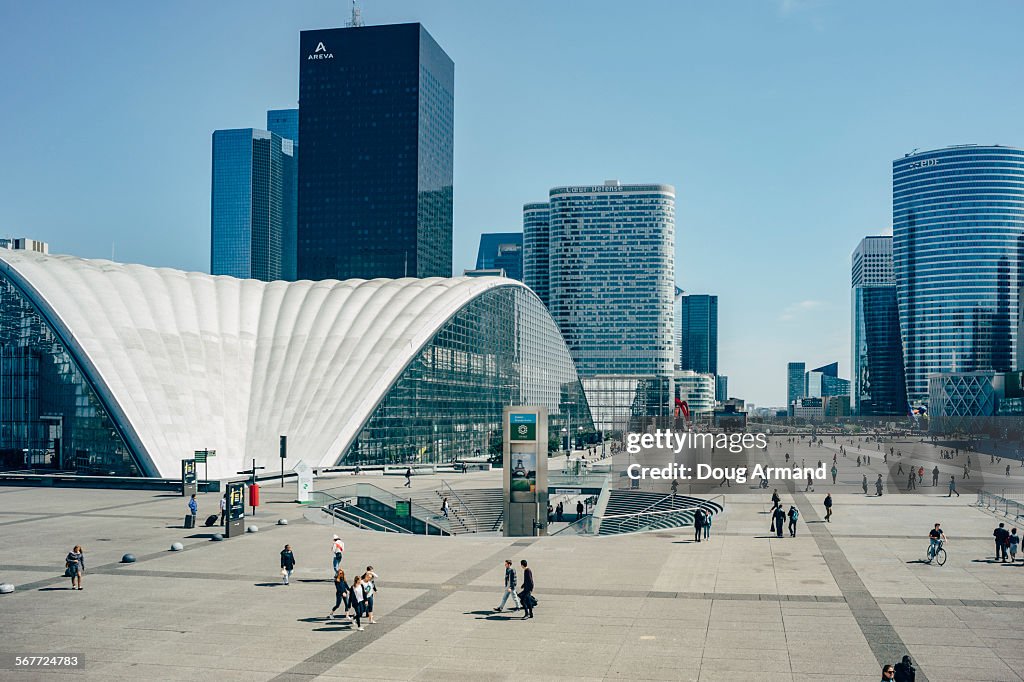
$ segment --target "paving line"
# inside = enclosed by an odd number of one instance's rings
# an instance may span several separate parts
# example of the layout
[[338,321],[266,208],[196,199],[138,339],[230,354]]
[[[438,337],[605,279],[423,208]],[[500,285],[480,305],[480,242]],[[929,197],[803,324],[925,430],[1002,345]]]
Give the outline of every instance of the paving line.
[[[421,614],[454,593],[456,588],[463,589],[490,570],[509,554],[509,547],[505,547],[481,561],[390,612],[385,622],[371,626],[364,632],[350,635],[312,655],[288,670],[273,678],[270,682],[295,682],[309,680],[322,674]],[[515,541],[512,546],[525,547],[533,543],[533,539]],[[388,587],[398,587],[399,585],[388,580]],[[495,588],[488,588],[486,592],[493,592]]]

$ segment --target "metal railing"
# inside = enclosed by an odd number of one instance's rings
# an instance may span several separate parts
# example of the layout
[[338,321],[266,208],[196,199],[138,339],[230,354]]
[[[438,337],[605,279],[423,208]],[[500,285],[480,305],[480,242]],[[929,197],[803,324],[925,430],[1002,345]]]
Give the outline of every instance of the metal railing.
[[359,509],[359,513],[355,513],[349,510],[342,501],[321,507],[321,509],[332,516],[332,525],[334,519],[339,519],[363,529],[367,529],[382,532],[393,532],[401,534],[413,534],[410,530],[401,527],[383,518],[357,507],[354,509]]
[[311,495],[323,495],[341,501],[347,498],[355,498],[364,497],[373,499],[389,507],[397,509],[396,502],[401,501],[409,504],[410,514],[428,527],[433,526],[445,534],[454,535],[451,522],[439,514],[433,512],[407,498],[396,495],[373,484],[360,482],[320,491],[313,491]]
[[472,530],[466,526],[466,524],[462,519],[458,519],[460,523],[466,531],[475,532],[481,527],[480,521],[467,503],[455,492],[447,481],[442,479],[441,483],[448,491],[460,504],[460,510],[465,510],[472,517],[474,525]]
[[[691,525],[695,511],[701,509],[714,515],[716,511],[712,503],[720,497],[724,501],[724,495],[717,495],[694,505],[667,510],[634,512],[623,514],[607,515],[598,518],[598,528],[604,528],[609,527],[615,529],[615,533],[632,533]],[[716,506],[724,509],[724,503]],[[672,523],[666,524],[666,520]]]
[[560,535],[568,536],[571,535],[590,535],[594,534],[594,517],[591,515],[585,515],[584,517],[573,522],[553,533],[550,533],[551,536]]
[[977,493],[977,506],[985,508],[995,512],[1001,513],[1015,520],[1024,516],[1024,503],[1001,496],[990,493],[980,489]]

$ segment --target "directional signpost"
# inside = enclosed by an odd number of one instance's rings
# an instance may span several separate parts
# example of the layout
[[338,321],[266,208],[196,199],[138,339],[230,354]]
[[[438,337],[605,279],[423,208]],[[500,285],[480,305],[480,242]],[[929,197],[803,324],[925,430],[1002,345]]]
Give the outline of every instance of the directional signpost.
[[202,450],[198,450],[194,451],[194,459],[196,463],[204,463],[204,481],[208,481],[208,470],[207,466],[208,458],[216,456],[216,450],[210,449],[206,449]]

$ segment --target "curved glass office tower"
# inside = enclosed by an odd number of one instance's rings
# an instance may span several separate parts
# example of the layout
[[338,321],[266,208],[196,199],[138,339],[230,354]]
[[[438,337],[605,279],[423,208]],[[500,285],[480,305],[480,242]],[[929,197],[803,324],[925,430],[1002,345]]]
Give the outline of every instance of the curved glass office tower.
[[1024,148],[964,145],[910,154],[893,162],[893,248],[900,324],[903,343],[908,396],[912,403],[928,400],[928,374],[943,372],[1002,371],[1017,368],[1021,362],[1021,288],[1024,283]]

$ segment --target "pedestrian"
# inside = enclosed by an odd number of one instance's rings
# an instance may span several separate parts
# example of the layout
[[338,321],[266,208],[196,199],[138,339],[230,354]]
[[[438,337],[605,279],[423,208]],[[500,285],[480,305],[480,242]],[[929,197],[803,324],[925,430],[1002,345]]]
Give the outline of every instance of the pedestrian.
[[514,606],[512,610],[517,611],[520,607],[520,603],[516,593],[517,579],[516,573],[511,560],[507,558],[504,563],[504,586],[502,599],[498,607],[494,609],[497,613],[502,611],[510,595],[512,597]]
[[549,524],[554,521],[555,514],[553,505],[548,504],[547,511],[547,520]]
[[219,505],[220,505],[220,517],[219,524],[223,526],[225,524],[226,512],[226,492],[225,495],[221,497]]
[[949,493],[946,497],[951,497],[955,492],[958,498],[960,495],[956,488],[955,477],[951,474],[949,485]]
[[364,594],[364,615],[370,624],[376,624],[377,622],[374,618],[373,614],[374,604],[374,597],[378,590],[375,581],[378,576],[373,570],[373,566],[367,566],[366,571],[362,577],[362,582]]
[[698,508],[695,512],[693,518],[693,522],[695,533],[695,541],[699,543],[701,542],[703,534],[703,528],[705,521],[705,515],[703,510]]
[[937,486],[940,473],[938,466],[936,465],[932,471],[933,487]]
[[576,508],[577,520],[582,519],[584,514],[584,506],[581,500],[577,502]]
[[358,632],[366,630],[361,624],[361,617],[363,613],[364,603],[364,593],[362,583],[362,576],[357,575],[354,579],[349,591],[349,605],[353,610]]
[[532,570],[529,568],[526,560],[521,560],[520,564],[523,570],[523,588],[519,595],[520,600],[524,610],[524,614],[523,619],[533,619],[533,609],[537,602],[533,597],[532,593],[535,588]]
[[833,503],[830,492],[825,496],[824,505],[826,511],[825,518],[825,522],[829,522],[832,514],[832,509]]
[[290,585],[290,576],[294,569],[295,563],[295,557],[290,545],[286,544],[280,554],[281,573],[284,585]]
[[671,493],[673,496],[677,495],[679,482],[678,484],[678,478],[673,478],[670,488],[671,488]]
[[447,496],[445,497],[442,502],[441,508],[441,512],[445,519],[449,519],[449,514],[450,508]]
[[861,465],[861,458],[859,455],[856,460],[856,463],[859,468]]
[[405,482],[404,487],[411,487],[411,478],[412,474],[411,467],[407,467],[405,474],[404,473],[405,478]]
[[333,573],[336,574],[341,565],[344,551],[344,544],[340,537],[335,533],[333,536],[332,548],[333,560]]
[[868,484],[866,474],[864,474],[863,477],[862,482],[862,486],[864,494],[867,495],[868,493]]
[[901,475],[904,473],[903,468],[902,462],[900,462],[898,466],[897,475]]
[[894,665],[894,674],[892,678],[893,682],[915,682],[916,674],[916,670],[909,655],[903,655],[901,662]]
[[82,590],[82,577],[85,571],[85,567],[84,552],[81,545],[76,545],[66,557],[66,575],[71,578],[71,590]]
[[965,480],[970,478],[969,473],[969,461],[968,463],[964,468],[963,475],[963,479]]
[[333,617],[338,607],[344,605],[344,615],[347,619],[351,620],[349,613],[349,595],[350,587],[346,580],[345,571],[340,567],[335,574],[334,582],[336,593],[336,601],[328,616],[329,619]]
[[916,479],[915,472],[911,471],[908,478],[908,486],[907,490],[916,489]]
[[1000,558],[1003,562],[1007,562],[1007,550],[1009,543],[1009,533],[1005,528],[1004,523],[1000,523],[993,533],[996,550],[995,560],[999,562]]
[[1019,544],[1019,537],[1017,533],[1017,528],[1013,528],[1008,539],[1008,546],[1011,563],[1015,562]]
[[777,487],[773,492],[772,496],[773,508],[779,505],[781,501],[781,499],[778,493]]
[[831,469],[831,474],[833,482],[833,484],[835,484],[837,478],[838,470],[835,464],[834,463]]
[[192,494],[188,503],[188,507],[190,514],[190,519],[186,527],[189,528],[194,528],[196,523],[196,519],[198,511],[198,506],[196,498],[196,494]]
[[1010,464],[1006,465],[1005,474],[1006,476],[1010,476]]
[[791,505],[788,514],[789,523],[788,524],[790,535],[792,537],[796,537],[797,521],[799,517],[799,510],[795,505]]
[[783,528],[786,517],[786,513],[781,504],[775,508],[773,515],[773,523],[777,538],[782,538]]
[[712,525],[712,516],[710,513],[706,513],[705,516],[703,530],[703,535],[704,539],[709,539],[710,529]]
[[561,500],[556,507],[556,517],[558,522],[563,522],[563,512],[564,508]]
[[876,492],[877,496],[881,497],[883,493],[883,488],[882,475],[879,473],[875,483]]
[[918,471],[918,483],[922,485],[923,481],[924,470],[923,466],[919,466]]

